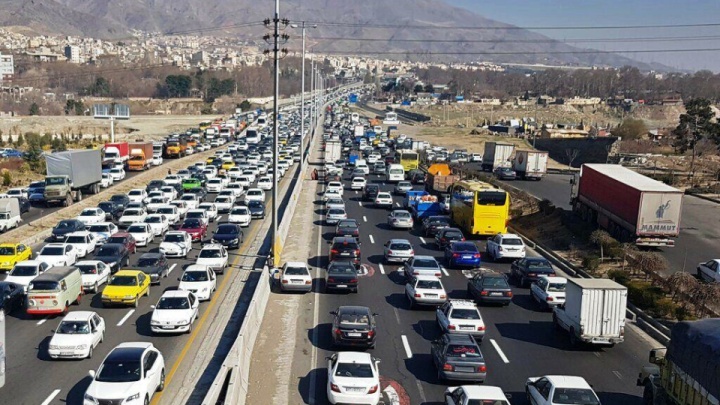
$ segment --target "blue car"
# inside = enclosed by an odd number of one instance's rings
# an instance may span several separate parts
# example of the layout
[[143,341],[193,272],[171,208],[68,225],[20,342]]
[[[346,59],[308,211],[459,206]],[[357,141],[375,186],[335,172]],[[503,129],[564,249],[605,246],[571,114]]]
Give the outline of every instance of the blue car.
[[468,267],[479,267],[481,262],[481,255],[477,246],[473,242],[460,241],[452,242],[445,248],[445,260],[449,268]]

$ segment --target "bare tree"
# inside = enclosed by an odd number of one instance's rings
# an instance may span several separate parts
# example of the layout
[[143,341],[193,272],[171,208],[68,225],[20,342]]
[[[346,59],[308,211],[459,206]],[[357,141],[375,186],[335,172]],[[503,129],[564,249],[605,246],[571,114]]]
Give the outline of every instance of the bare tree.
[[609,233],[601,229],[599,229],[592,232],[590,236],[590,242],[600,247],[600,251],[601,261],[604,261],[604,257],[605,249],[617,242]]
[[681,299],[685,296],[696,289],[699,283],[695,277],[689,273],[683,271],[677,272],[665,279],[665,286],[671,295],[671,299],[675,302],[677,297]]
[[579,154],[579,149],[573,148],[567,148],[565,151],[568,161],[568,166],[572,168],[572,164]]

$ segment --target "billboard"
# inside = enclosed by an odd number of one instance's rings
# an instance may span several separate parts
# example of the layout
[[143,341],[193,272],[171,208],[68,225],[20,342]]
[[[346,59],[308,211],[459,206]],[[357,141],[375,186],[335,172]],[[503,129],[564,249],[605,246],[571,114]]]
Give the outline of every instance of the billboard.
[[348,101],[351,103],[357,103],[358,99],[358,95],[354,93],[351,93],[348,98]]

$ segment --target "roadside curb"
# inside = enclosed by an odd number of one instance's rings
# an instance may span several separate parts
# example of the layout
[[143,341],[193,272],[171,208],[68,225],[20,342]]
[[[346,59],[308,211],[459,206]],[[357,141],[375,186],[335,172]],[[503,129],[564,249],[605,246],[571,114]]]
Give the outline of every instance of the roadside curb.
[[711,197],[701,194],[694,193],[686,191],[684,195],[692,196],[701,199],[719,204],[720,204],[720,199]]

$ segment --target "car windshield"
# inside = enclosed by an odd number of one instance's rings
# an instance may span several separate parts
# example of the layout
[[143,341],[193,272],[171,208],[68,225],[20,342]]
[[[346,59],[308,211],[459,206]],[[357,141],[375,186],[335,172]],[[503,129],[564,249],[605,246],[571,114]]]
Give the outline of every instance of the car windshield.
[[184,194],[180,199],[180,200],[187,201],[192,201],[196,200],[196,198],[195,194]]
[[97,212],[94,210],[85,210],[79,215],[82,216],[93,216],[97,215]]
[[197,218],[202,218],[206,215],[203,214],[205,213],[200,211],[196,211],[194,212],[189,212],[186,214],[186,218],[196,219]]
[[220,249],[202,249],[199,254],[198,258],[221,258],[222,256]]
[[248,213],[248,209],[244,207],[240,207],[236,208],[233,208],[231,212],[232,215],[247,215]]
[[338,224],[339,227],[356,227],[357,225],[358,224],[354,221],[340,221]]
[[248,202],[248,207],[255,208],[263,208],[264,206],[263,202],[262,201],[254,200]]
[[141,365],[139,361],[118,361],[106,360],[101,367],[96,377],[96,381],[113,383],[118,382],[127,382],[140,381],[141,377]]
[[157,210],[158,213],[167,214],[174,214],[175,209],[173,208],[168,207],[164,208],[161,208]]
[[68,236],[65,241],[65,243],[72,244],[83,244],[87,243],[86,241],[86,237],[82,235],[71,235],[73,236]]
[[356,269],[352,264],[348,263],[334,263],[329,266],[327,272],[334,274],[346,274],[351,275],[356,273]]
[[57,329],[56,334],[90,334],[90,327],[87,321],[62,321]]
[[161,217],[157,216],[149,216],[151,217],[147,217],[145,220],[146,223],[161,223],[163,222]]
[[113,276],[108,284],[108,285],[117,286],[137,286],[137,278],[134,276],[126,276],[122,275],[120,276]]
[[24,276],[24,277],[37,275],[38,271],[37,267],[35,266],[20,265],[16,265],[10,273],[9,275],[14,276]]
[[396,211],[394,214],[395,219],[396,218],[400,218],[405,219],[411,218],[411,214],[407,212],[403,211]]
[[373,373],[372,368],[370,364],[354,363],[338,363],[335,372],[335,376],[341,377],[364,378],[373,378]]
[[147,232],[147,230],[145,226],[141,225],[131,225],[127,230],[128,233],[142,233]]
[[493,288],[509,288],[507,281],[504,277],[487,277],[483,279],[482,284],[484,287]]
[[502,244],[504,245],[517,246],[522,246],[523,244],[522,240],[518,238],[503,238],[502,240]]
[[115,256],[119,254],[119,248],[115,247],[105,246],[103,248],[102,246],[96,255],[96,256],[100,257],[101,256]]
[[246,194],[254,196],[258,196],[262,194],[262,191],[260,190],[251,190]]
[[237,228],[234,226],[221,226],[223,225],[219,226],[216,233],[219,234],[237,234],[238,232]]
[[566,283],[549,283],[547,290],[550,292],[564,292],[566,289]]
[[103,202],[99,204],[98,203],[98,207],[104,211],[112,211],[114,204],[110,202]]
[[450,317],[454,319],[477,320],[481,319],[479,312],[475,309],[459,308],[455,308],[452,312]]
[[338,208],[334,208],[329,210],[328,209],[328,214],[331,215],[341,215],[345,214],[345,211],[342,209]]
[[56,227],[56,229],[61,229],[59,230],[70,228],[74,228],[74,224],[73,222],[65,221],[61,221]]
[[191,229],[196,228],[200,228],[202,224],[200,220],[196,219],[188,219],[183,222],[182,228],[189,228]]
[[149,203],[152,204],[163,204],[165,201],[163,197],[154,197],[152,198],[151,198]]
[[97,270],[95,265],[85,264],[81,265],[76,265],[79,269],[82,274],[97,274]]
[[341,325],[349,325],[347,324],[356,325],[369,325],[369,317],[367,313],[339,313],[339,321]]
[[457,344],[452,344],[454,345],[449,345],[446,353],[447,357],[468,357],[477,358],[481,357],[480,352],[477,346]]
[[138,209],[127,209],[123,214],[123,216],[133,216],[140,215],[142,214],[142,210]]
[[181,282],[182,281],[187,282],[201,282],[208,281],[208,276],[206,272],[204,271],[187,271],[183,274]]
[[416,258],[413,262],[413,267],[418,268],[431,268],[436,269],[439,267],[437,262],[433,259],[424,259],[420,258],[420,259]]
[[424,289],[441,290],[442,286],[440,282],[436,280],[418,280],[416,287],[418,289]]
[[378,193],[377,198],[381,199],[384,198],[392,198],[390,194],[388,193]]
[[162,297],[157,304],[156,309],[166,310],[185,309],[189,309],[190,305],[187,298],[183,297]]
[[144,258],[142,257],[138,260],[137,265],[139,267],[151,267],[156,266],[159,260],[159,258],[152,258],[146,257]]
[[527,269],[534,272],[549,273],[553,272],[552,266],[549,262],[542,260],[527,260]]
[[304,267],[287,267],[285,270],[285,275],[307,275],[309,274],[306,268]]
[[63,177],[48,177],[46,181],[46,185],[52,186],[55,185],[60,185],[64,184],[65,180],[65,178]]
[[478,251],[477,247],[473,244],[469,243],[463,243],[459,244],[454,244],[453,246],[453,250],[459,252],[478,252]]
[[554,392],[552,401],[556,404],[590,405],[598,405],[600,404],[592,390],[588,389],[570,388],[562,388],[556,387]]
[[392,243],[391,245],[390,243],[389,249],[394,250],[411,250],[412,248],[412,246],[408,243]]
[[128,194],[128,195],[133,196],[139,196],[143,194],[143,191],[139,190],[131,190]]
[[[215,202],[216,203],[228,203],[230,202],[230,198],[228,197],[216,197]],[[198,216],[202,216],[202,213],[197,213],[193,216],[197,217],[198,215],[196,214],[201,214]],[[193,217],[192,214],[191,217]]]
[[41,250],[40,255],[54,256],[57,255],[64,255],[64,250],[66,250],[62,247],[45,247]]

